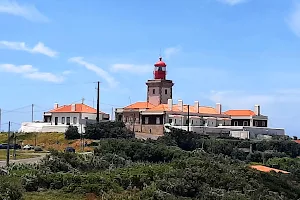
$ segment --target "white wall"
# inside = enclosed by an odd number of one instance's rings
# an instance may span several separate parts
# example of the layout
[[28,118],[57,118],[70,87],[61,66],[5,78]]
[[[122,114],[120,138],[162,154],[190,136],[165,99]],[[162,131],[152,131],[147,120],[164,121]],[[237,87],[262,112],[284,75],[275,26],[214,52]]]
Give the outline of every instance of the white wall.
[[[189,130],[197,133],[205,133],[218,134],[233,131],[249,131],[250,135],[250,137],[254,137],[254,136],[259,134],[272,135],[285,135],[285,131],[284,129],[276,128],[272,128],[256,127],[252,127],[232,126],[222,126],[216,127],[198,126],[191,126],[190,125]],[[175,128],[186,130],[187,130],[187,126],[172,126]]]
[[[67,121],[67,117],[70,117],[70,125],[76,125],[79,124],[80,114],[78,113],[52,113],[52,125],[55,125],[55,117],[58,117],[58,125],[63,125],[62,122],[62,117],[65,117],[65,125]],[[74,117],[78,118],[77,119],[77,123],[75,124],[73,122]]]
[[[51,123],[39,123],[25,122],[21,124],[21,129],[20,127],[19,132],[26,132],[24,133],[33,132],[59,132],[64,133],[67,129],[70,126],[61,124],[59,125],[51,125]],[[85,131],[85,125],[81,125],[77,124],[73,126],[76,126],[78,129],[79,133],[84,133]]]

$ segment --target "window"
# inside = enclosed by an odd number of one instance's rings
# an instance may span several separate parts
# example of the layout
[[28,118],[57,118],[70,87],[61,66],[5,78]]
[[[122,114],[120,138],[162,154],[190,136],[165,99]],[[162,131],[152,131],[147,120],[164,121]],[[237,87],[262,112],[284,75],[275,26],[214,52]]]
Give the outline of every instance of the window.
[[255,126],[258,127],[258,121],[255,121]]
[[169,119],[169,123],[172,123],[172,119]]
[[148,124],[149,122],[149,117],[145,117],[145,124]]
[[243,124],[243,126],[248,126],[248,121],[244,121]]
[[70,117],[67,117],[67,125],[70,125]]
[[160,117],[156,117],[156,124],[160,124]]
[[192,119],[191,124],[193,124],[193,120]]
[[265,121],[262,121],[262,126],[265,127],[266,125]]
[[153,89],[153,94],[155,94],[155,89]]
[[174,123],[176,124],[177,123],[175,118]]
[[165,94],[168,94],[168,90],[166,88],[165,90]]
[[55,125],[58,125],[58,117],[55,117]]
[[77,124],[77,117],[73,117],[73,124]]
[[238,121],[234,121],[234,126],[238,126]]
[[62,117],[62,124],[65,124],[65,117]]
[[86,120],[88,120],[88,117],[85,117]]

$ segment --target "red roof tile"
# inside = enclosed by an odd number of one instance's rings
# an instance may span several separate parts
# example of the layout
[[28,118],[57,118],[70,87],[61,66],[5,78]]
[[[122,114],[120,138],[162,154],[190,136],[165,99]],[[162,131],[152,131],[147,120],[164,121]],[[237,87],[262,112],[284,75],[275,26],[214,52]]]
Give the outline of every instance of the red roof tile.
[[[96,115],[97,111],[97,110],[87,105],[83,104],[75,104],[75,111],[72,111],[72,105],[64,105],[57,108],[49,111],[51,113],[95,113]],[[100,113],[102,113],[101,111]]]
[[278,173],[279,172],[286,174],[291,173],[289,172],[273,168],[268,167],[261,165],[254,165],[250,166],[250,167],[259,171],[265,172],[269,172],[274,171]]
[[[208,114],[218,114],[215,108],[211,107],[201,106],[199,108],[199,113]],[[168,104],[161,104],[159,105],[149,109],[148,111],[171,111],[169,108]],[[176,104],[172,106],[172,111],[177,112],[181,112],[180,111],[178,104]],[[197,112],[194,106],[189,106],[189,111],[191,113],[197,113]],[[184,105],[183,108],[183,112],[188,112],[188,106],[186,105]]]
[[249,110],[229,110],[223,113],[230,116],[254,116],[256,115],[253,111]]
[[153,108],[154,106],[154,105],[148,102],[138,102],[134,103],[130,105],[125,107],[124,109],[142,109]]

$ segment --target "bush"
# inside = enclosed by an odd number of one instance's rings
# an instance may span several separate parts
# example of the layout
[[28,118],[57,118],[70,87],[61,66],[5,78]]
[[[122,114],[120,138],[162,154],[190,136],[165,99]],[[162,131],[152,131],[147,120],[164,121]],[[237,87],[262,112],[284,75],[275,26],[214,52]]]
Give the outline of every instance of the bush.
[[103,122],[92,124],[87,124],[85,131],[87,140],[88,139],[95,139],[95,140],[103,138],[133,138],[135,137],[134,133],[126,128],[124,123],[122,122],[113,122],[107,121],[109,122]]
[[65,133],[65,138],[68,139],[80,139],[80,135],[78,131],[78,128],[75,126],[69,126]]
[[1,176],[0,187],[0,200],[21,200],[22,198],[22,189],[20,183],[12,177],[8,176]]

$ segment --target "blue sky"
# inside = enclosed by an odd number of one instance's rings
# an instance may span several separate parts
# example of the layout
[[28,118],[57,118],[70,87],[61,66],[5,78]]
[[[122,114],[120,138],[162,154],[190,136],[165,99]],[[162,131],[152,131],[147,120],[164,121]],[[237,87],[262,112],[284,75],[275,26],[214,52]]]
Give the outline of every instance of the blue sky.
[[255,104],[261,104],[261,113],[269,116],[271,127],[284,127],[289,135],[300,135],[298,125],[300,109],[300,1],[292,0],[214,0],[189,1],[179,0],[148,1],[130,0],[126,1],[114,0],[92,0],[88,1],[76,0],[55,1],[27,0],[18,1],[0,0],[0,107],[3,111],[2,120],[2,129],[8,129],[6,124],[9,120],[15,122],[13,128],[18,128],[18,123],[31,120],[30,105],[35,104],[34,119],[42,119],[42,112],[51,109],[55,103],[68,104],[78,101],[84,96],[88,105],[93,105],[93,100],[96,96],[95,81],[101,81],[101,110],[111,113],[112,108],[125,106],[132,102],[146,100],[146,88],[145,81],[152,78],[153,65],[158,59],[160,51],[167,64],[168,78],[174,81],[174,100],[183,99],[183,102],[192,104],[195,100],[199,100],[201,105],[214,106],[216,102],[222,103],[224,109],[253,109]]

